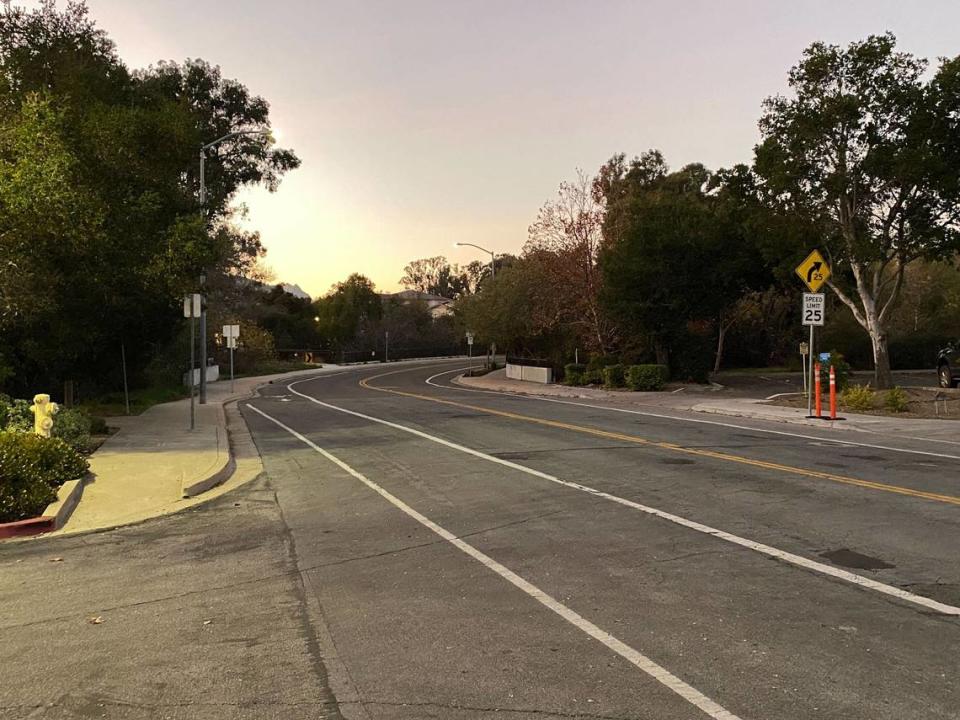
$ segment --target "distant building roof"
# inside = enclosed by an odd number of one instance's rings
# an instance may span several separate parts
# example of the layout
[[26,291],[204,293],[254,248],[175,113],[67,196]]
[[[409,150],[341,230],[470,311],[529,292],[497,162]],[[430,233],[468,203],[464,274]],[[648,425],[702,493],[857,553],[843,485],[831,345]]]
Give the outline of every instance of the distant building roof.
[[425,303],[433,318],[451,314],[453,301],[449,298],[430,293],[426,293],[415,290],[404,290],[396,293],[385,293],[381,294],[381,299],[386,300],[394,299],[404,303],[417,302],[421,302]]

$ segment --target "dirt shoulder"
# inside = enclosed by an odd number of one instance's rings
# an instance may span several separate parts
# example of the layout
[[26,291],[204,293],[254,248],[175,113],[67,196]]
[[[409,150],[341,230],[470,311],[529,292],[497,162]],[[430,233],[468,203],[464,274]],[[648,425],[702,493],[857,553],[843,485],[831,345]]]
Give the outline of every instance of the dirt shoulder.
[[[892,409],[888,404],[888,391],[874,391],[866,398],[870,404],[858,404],[854,406],[845,402],[843,393],[838,395],[838,407],[839,411],[887,417],[960,420],[960,390],[925,387],[901,387],[903,402],[900,410]],[[801,393],[777,397],[769,404],[793,408],[807,408],[807,398]],[[829,409],[829,397],[825,394],[822,400],[824,410]]]

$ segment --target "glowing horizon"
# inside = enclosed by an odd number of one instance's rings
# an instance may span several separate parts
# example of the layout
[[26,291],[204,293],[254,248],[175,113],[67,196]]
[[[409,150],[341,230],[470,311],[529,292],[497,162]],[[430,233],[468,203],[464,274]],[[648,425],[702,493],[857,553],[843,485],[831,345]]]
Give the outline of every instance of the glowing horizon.
[[277,281],[297,284],[315,298],[354,271],[369,276],[381,291],[394,291],[407,261],[440,254],[461,265],[484,256],[472,248],[452,248],[453,241],[476,243],[499,252],[519,252],[539,208],[578,167],[592,173],[614,153],[637,154],[652,147],[662,150],[672,168],[698,160],[712,169],[750,160],[763,98],[786,90],[786,74],[806,46],[817,40],[843,44],[886,30],[894,31],[902,49],[930,59],[960,54],[953,29],[960,24],[960,5],[939,1],[923,5],[859,0],[842,4],[814,1],[784,5],[754,0],[719,3],[698,0],[666,7],[614,0],[600,4],[537,1],[456,3],[435,1],[338,3],[301,0],[267,6],[253,0],[197,3],[192,0],[88,0],[91,15],[116,43],[120,57],[133,69],[163,60],[202,57],[271,102],[271,121],[282,132],[281,145],[295,149],[304,165],[283,179],[277,194],[245,188],[236,199],[250,207],[246,227],[260,231]]

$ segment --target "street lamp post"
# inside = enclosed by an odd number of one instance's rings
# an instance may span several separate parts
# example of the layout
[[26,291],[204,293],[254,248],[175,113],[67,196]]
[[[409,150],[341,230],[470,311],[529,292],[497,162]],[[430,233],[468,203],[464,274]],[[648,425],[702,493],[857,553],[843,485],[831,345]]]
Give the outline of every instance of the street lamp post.
[[460,242],[454,242],[455,247],[469,246],[490,254],[491,258],[490,266],[491,270],[491,279],[495,278],[495,252],[472,243]]
[[199,284],[201,299],[201,304],[199,328],[200,346],[200,383],[199,404],[206,404],[206,382],[207,348],[206,339],[207,327],[205,291],[206,273],[201,271],[199,278]]
[[[229,133],[209,143],[202,145],[199,152],[199,195],[202,217],[206,218],[205,158],[206,151],[232,138],[247,135],[258,135],[269,136],[271,131],[261,130],[241,130]],[[199,403],[206,404],[206,371],[207,355],[206,332],[206,302],[203,298],[200,319],[200,336],[201,358]],[[205,280],[205,273],[200,275],[201,293]]]
[[[495,279],[495,252],[472,243],[460,242],[454,242],[455,247],[469,246],[490,254],[491,258],[490,266],[491,270],[491,280]],[[496,353],[496,343],[491,343],[490,349],[494,364],[495,363]],[[470,343],[471,363],[472,361],[472,337]]]

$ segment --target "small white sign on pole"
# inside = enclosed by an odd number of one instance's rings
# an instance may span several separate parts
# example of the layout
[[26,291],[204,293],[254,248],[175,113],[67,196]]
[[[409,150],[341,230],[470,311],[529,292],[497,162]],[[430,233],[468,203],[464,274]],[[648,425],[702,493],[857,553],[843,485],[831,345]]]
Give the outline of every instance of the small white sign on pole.
[[240,325],[224,325],[222,335],[226,342],[227,347],[231,349],[237,348],[237,342],[240,336]]
[[802,325],[807,326],[824,326],[825,322],[825,295],[821,293],[803,293]]
[[183,316],[186,318],[199,318],[202,310],[200,294],[192,294],[184,296],[183,309]]
[[471,346],[474,344],[474,337],[472,333],[467,333],[466,336],[467,344]]

